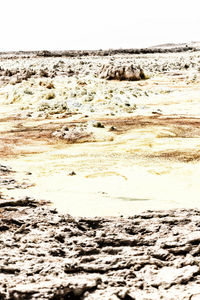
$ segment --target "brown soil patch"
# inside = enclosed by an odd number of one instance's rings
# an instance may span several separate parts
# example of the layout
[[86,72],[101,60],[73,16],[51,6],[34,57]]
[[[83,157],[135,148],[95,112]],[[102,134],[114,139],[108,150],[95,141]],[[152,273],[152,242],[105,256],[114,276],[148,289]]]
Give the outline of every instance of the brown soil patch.
[[[65,141],[54,138],[51,135],[53,131],[61,128],[65,123],[69,128],[78,125],[86,123],[90,119],[86,118],[84,119],[80,118],[79,120],[71,121],[67,119],[58,120],[52,119],[46,120],[46,122],[41,124],[41,120],[31,120],[31,123],[34,123],[34,127],[29,125],[30,120],[15,120],[13,123],[12,119],[7,119],[8,125],[12,124],[12,128],[7,131],[0,132],[0,156],[3,157],[11,155],[23,155],[27,153],[38,153],[43,152],[42,148],[39,150],[39,146],[65,144]],[[200,138],[200,118],[179,117],[175,116],[171,117],[165,116],[136,116],[134,117],[122,117],[118,118],[114,117],[100,118],[96,120],[100,122],[105,126],[105,130],[108,131],[111,126],[115,128],[114,133],[116,136],[124,134],[131,130],[138,129],[150,129],[153,131],[162,128],[166,128],[170,129],[174,136],[169,136],[167,137],[173,139],[173,137],[180,138]],[[152,154],[148,157],[154,157],[175,159],[179,159],[182,161],[187,161],[199,159],[199,154],[198,150],[192,150],[191,153],[180,151],[177,148],[177,151],[170,151]],[[31,146],[35,146],[34,145],[38,147],[38,151],[31,151]],[[30,151],[24,150],[22,146],[30,146]],[[75,143],[80,142],[76,139]],[[18,149],[14,150],[17,145]],[[162,138],[162,134],[161,136],[157,138]]]

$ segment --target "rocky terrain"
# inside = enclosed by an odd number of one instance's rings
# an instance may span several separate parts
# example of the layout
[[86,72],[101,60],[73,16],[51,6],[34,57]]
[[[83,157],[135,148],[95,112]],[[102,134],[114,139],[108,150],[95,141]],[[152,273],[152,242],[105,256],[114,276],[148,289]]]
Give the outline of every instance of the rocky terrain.
[[[200,221],[200,210],[189,210],[184,209],[180,210],[148,211],[139,215],[133,214],[129,217],[111,217],[107,218],[97,217],[89,218],[79,217],[75,218],[67,214],[58,214],[56,210],[43,204],[46,204],[27,197],[19,200],[1,198],[0,203],[1,220],[0,225],[0,251],[1,255],[0,270],[0,299],[116,299],[199,299],[200,293],[199,287],[200,281],[199,255],[200,233],[199,227]],[[10,168],[1,165],[2,178],[11,172]]]
[[160,46],[144,49],[52,52],[48,51],[4,53],[0,54],[0,247],[0,299],[136,299],[186,299],[195,300],[200,299],[199,247],[200,241],[199,178],[200,168],[200,52],[198,44]]

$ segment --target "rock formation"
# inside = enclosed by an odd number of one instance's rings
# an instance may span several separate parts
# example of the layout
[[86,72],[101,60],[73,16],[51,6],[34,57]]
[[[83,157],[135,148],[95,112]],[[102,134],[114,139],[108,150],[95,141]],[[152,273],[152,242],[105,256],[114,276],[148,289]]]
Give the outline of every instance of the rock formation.
[[100,69],[99,73],[99,77],[102,78],[109,80],[128,80],[132,81],[145,79],[145,75],[143,70],[140,68],[136,68],[132,65],[124,66],[115,66],[111,64],[109,65],[105,65]]

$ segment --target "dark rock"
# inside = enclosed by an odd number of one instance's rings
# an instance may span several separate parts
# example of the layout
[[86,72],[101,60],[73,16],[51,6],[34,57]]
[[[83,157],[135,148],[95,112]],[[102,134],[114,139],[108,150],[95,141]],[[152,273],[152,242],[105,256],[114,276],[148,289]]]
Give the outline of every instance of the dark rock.
[[73,171],[68,174],[70,176],[75,176],[77,174]]
[[0,173],[6,173],[15,172],[11,169],[12,168],[4,165],[2,165],[0,164]]
[[93,123],[93,127],[100,128],[105,128],[105,127],[102,123],[98,121],[99,122],[95,122]]

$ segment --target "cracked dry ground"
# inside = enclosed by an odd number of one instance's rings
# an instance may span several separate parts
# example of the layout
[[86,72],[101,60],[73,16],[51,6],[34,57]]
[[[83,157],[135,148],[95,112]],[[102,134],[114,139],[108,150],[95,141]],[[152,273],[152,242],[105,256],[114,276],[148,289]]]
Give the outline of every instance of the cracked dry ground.
[[67,214],[63,215],[57,213],[55,209],[40,205],[32,199],[25,199],[13,202],[11,207],[10,201],[5,199],[0,202],[1,209],[0,238],[1,257],[0,272],[0,299],[117,299],[189,299],[193,300],[200,299],[200,228],[200,210],[186,210],[152,211],[126,218],[122,217],[116,217],[74,218]]

